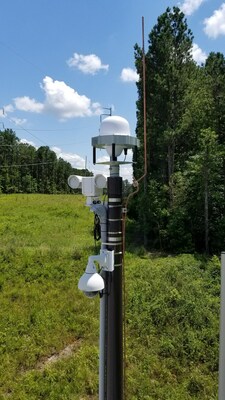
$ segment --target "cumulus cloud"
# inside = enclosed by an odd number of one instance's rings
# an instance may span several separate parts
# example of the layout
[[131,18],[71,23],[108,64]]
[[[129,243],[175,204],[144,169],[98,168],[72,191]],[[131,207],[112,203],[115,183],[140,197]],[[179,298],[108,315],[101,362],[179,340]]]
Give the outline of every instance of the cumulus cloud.
[[215,10],[212,15],[204,20],[204,31],[208,37],[214,38],[214,39],[218,37],[220,35],[225,35],[225,3],[222,3],[222,4],[219,9]]
[[101,70],[109,71],[108,70],[110,65],[106,64],[102,64],[102,62],[100,58],[96,55],[95,54],[85,55],[74,53],[72,57],[68,60],[67,59],[67,64],[71,67],[77,68],[85,74],[89,74],[94,75]]
[[44,105],[43,104],[38,102],[34,99],[29,98],[28,96],[23,96],[25,97],[20,97],[14,98],[15,107],[20,110],[23,111],[28,111],[36,113],[40,113],[43,111],[44,107]]
[[34,99],[32,99],[27,96],[22,97],[18,97],[14,99],[15,106],[18,110],[37,113],[48,112],[56,115],[60,120],[64,120],[77,117],[82,117],[96,115],[100,115],[102,111],[100,104],[96,102],[92,103],[90,99],[84,95],[81,95],[72,88],[62,81],[54,80],[50,77],[46,76],[43,80],[41,87],[44,93],[45,99],[43,103],[38,102]]
[[193,43],[192,50],[191,49],[192,56],[194,60],[197,64],[200,64],[205,63],[206,57],[207,59],[207,54],[195,43]]
[[58,158],[61,158],[70,163],[74,168],[83,169],[85,168],[85,160],[81,157],[78,155],[74,153],[71,153],[63,152],[60,148],[56,147],[52,147],[51,150],[53,150],[56,154]]
[[100,105],[95,103],[92,104],[90,99],[84,95],[79,95],[74,89],[67,85],[62,81],[55,81],[49,77],[45,77],[43,81],[42,89],[44,90],[46,99],[45,104],[45,109],[50,111],[58,115],[62,119],[67,119],[77,117],[91,116],[91,115],[100,113]]
[[139,80],[139,76],[135,70],[130,68],[123,68],[121,73],[120,78],[123,82],[137,82]]
[[181,3],[179,3],[180,8],[183,12],[184,14],[189,15],[193,14],[201,5],[205,0],[185,0]]

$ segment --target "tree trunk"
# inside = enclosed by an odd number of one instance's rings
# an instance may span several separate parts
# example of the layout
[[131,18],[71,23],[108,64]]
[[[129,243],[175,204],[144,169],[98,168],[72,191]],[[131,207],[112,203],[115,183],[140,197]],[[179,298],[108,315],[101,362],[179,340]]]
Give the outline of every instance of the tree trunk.
[[205,249],[207,255],[209,252],[209,192],[208,183],[209,173],[208,169],[207,162],[206,162],[204,174],[204,210],[205,228]]
[[174,166],[175,148],[175,142],[173,138],[172,138],[168,146],[168,180],[169,190],[170,202],[170,206],[174,205],[173,204],[173,180]]

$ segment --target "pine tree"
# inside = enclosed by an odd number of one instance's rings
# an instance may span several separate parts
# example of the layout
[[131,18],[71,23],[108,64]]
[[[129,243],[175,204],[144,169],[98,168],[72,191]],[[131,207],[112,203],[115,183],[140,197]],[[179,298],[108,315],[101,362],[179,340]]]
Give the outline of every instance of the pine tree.
[[[155,195],[163,205],[162,208],[168,212],[162,212],[160,225],[158,217],[158,211],[151,210],[152,219],[149,217],[149,213],[141,209],[140,204],[136,205],[139,212],[139,219],[142,225],[146,221],[145,228],[149,235],[150,243],[160,242],[163,247],[166,240],[166,227],[169,215],[174,199],[174,188],[173,177],[179,166],[180,160],[177,151],[183,139],[180,133],[179,126],[184,110],[184,99],[187,88],[187,82],[191,73],[196,69],[192,59],[191,51],[193,36],[189,29],[184,14],[175,6],[173,9],[167,8],[166,12],[159,17],[149,36],[149,47],[146,56],[146,88],[147,124],[148,170],[148,190],[146,196],[155,191]],[[139,152],[137,164],[134,169],[135,176],[139,175],[141,170],[143,171],[143,158],[142,154],[143,144],[143,91],[142,62],[142,50],[135,44],[135,59],[137,71],[141,76],[138,85],[137,118],[137,135],[141,142],[141,147]],[[154,232],[157,232],[156,238]]]

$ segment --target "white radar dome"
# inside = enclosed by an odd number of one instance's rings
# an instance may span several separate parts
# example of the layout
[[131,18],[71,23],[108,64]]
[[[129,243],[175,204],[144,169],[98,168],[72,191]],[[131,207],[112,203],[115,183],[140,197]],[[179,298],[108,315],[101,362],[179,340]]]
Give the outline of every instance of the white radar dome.
[[[107,117],[101,122],[99,134],[101,136],[106,135],[119,135],[123,136],[124,135],[129,136],[130,134],[130,129],[128,121],[124,118],[119,116],[110,116],[108,117]],[[115,145],[115,155],[117,158],[121,154],[123,150],[123,146],[119,145]],[[111,158],[112,155],[112,147],[110,146],[106,146],[106,150]]]
[[100,128],[100,135],[130,135],[130,129],[128,121],[124,118],[119,116],[109,116],[104,119],[101,123]]

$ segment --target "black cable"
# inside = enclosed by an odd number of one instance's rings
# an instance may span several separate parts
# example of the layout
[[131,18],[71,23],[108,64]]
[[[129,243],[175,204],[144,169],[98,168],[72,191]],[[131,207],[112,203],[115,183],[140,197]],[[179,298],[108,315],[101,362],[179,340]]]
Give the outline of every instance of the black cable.
[[101,238],[101,228],[100,219],[98,215],[96,213],[94,216],[94,237],[95,241],[99,241]]

